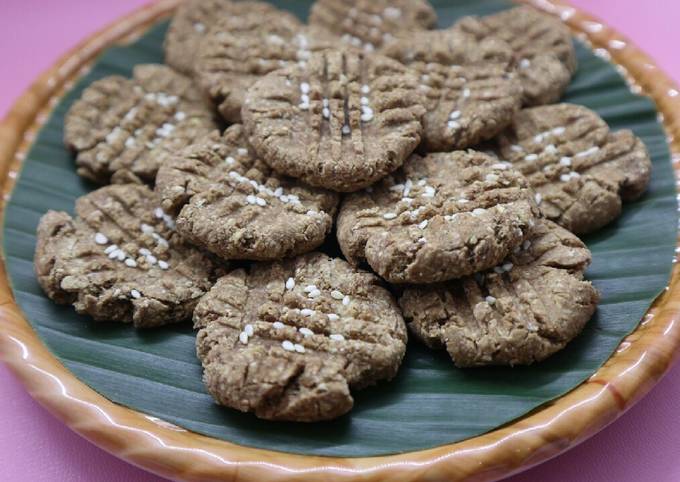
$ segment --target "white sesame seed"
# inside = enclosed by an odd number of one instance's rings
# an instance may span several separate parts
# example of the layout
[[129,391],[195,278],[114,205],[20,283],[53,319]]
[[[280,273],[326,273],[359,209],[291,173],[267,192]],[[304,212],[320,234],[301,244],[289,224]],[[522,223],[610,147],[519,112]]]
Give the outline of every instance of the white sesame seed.
[[436,192],[435,188],[431,186],[426,186],[424,191],[425,191],[422,195],[422,196],[427,197],[434,197],[434,196]]
[[246,196],[246,202],[249,204],[256,204],[256,198],[254,195],[250,195],[250,194]]
[[363,105],[368,105],[369,103],[369,99],[367,97],[363,96],[360,99],[360,104]]
[[322,114],[324,118],[329,119],[330,117],[330,112],[329,108],[325,107],[322,110]]
[[461,112],[458,110],[451,112],[450,117],[448,117],[452,120],[458,119],[461,115]]
[[194,23],[193,27],[196,32],[201,33],[205,32],[206,27],[205,26],[205,25],[199,22],[195,23]]
[[308,294],[309,298],[315,298],[319,296],[320,296],[321,292],[319,291],[321,290],[315,289]]
[[132,148],[136,143],[135,139],[132,137],[128,137],[125,142],[125,147],[130,148]]
[[174,116],[177,121],[182,121],[186,118],[186,114],[184,112],[180,111],[177,111]]
[[286,282],[285,285],[286,289],[288,290],[292,290],[295,286],[295,280],[291,277],[289,277]]
[[522,152],[523,150],[523,148],[521,146],[517,145],[511,145],[510,148],[513,152]]
[[153,265],[157,263],[157,259],[156,257],[152,255],[148,255],[147,257],[146,255],[146,260],[151,264]]
[[234,158],[230,156],[228,156],[227,158],[226,156],[225,162],[230,165],[234,164],[236,162]]
[[345,295],[342,300],[342,304],[346,306],[349,305],[350,301],[350,297],[347,295]]
[[314,315],[316,313],[315,310],[310,309],[306,308],[304,308],[300,310],[300,312],[303,316],[310,317]]
[[133,268],[137,266],[137,264],[135,260],[131,258],[127,258],[126,260],[125,258],[125,264],[129,267],[133,267]]
[[494,304],[496,302],[496,298],[492,296],[488,295],[490,296],[486,296],[485,301],[489,304]]
[[533,139],[534,143],[539,144],[543,141],[544,137],[544,134],[537,134]]
[[485,176],[485,180],[489,182],[495,182],[498,180],[498,176],[494,174],[488,174]]
[[165,214],[162,208],[158,207],[154,209],[154,216],[158,219],[164,218]]
[[283,329],[285,326],[282,322],[278,321],[277,321],[272,324],[273,328],[279,330],[279,329]]
[[522,68],[524,69],[529,67],[531,63],[529,59],[523,58],[519,63],[520,68]]
[[338,320],[339,318],[340,317],[336,314],[334,313],[330,313],[326,315],[328,316],[329,321],[333,322]]
[[362,84],[361,91],[362,93],[367,94],[370,92],[370,87],[368,85],[364,84],[363,86]]
[[470,97],[471,93],[470,89],[469,88],[465,88],[463,91],[463,97],[466,98]]
[[304,353],[305,351],[305,349],[303,345],[299,344],[295,343],[297,344],[294,344],[294,350],[299,353]]
[[117,256],[116,256],[119,261],[123,261],[126,259],[127,255],[124,251],[120,250],[119,250],[116,252]]
[[287,351],[295,351],[295,349],[294,345],[291,341],[287,340],[286,340],[281,343],[283,349]]
[[252,337],[254,333],[254,328],[252,324],[246,324],[244,328],[244,332],[250,337]]
[[522,247],[525,251],[526,250],[531,246],[531,241],[527,240],[525,240],[522,245]]
[[167,270],[169,268],[169,264],[165,261],[163,260],[159,260],[158,263],[159,268],[163,270]]
[[133,298],[138,299],[141,297],[141,293],[137,290],[136,289],[132,289],[130,292],[130,294]]
[[389,220],[393,219],[397,217],[397,214],[395,213],[390,213],[392,212],[383,214],[383,218]]
[[563,174],[561,175],[560,176],[560,181],[564,182],[568,182],[571,178],[569,174]]
[[564,134],[566,128],[561,126],[553,129],[552,132],[553,134],[558,136]]
[[418,226],[420,229],[424,229],[426,228],[428,224],[428,220],[425,220],[418,224]]
[[349,126],[347,125],[343,125],[342,130],[341,128],[342,132],[343,135],[347,135],[351,133],[351,130]]
[[95,235],[94,239],[97,244],[102,245],[106,244],[108,243],[108,239],[103,233],[99,232],[98,231]]
[[314,335],[314,332],[308,328],[304,327],[300,328],[299,327],[299,332],[304,336],[306,337]]
[[142,223],[140,227],[142,232],[146,234],[150,234],[154,232],[154,228],[148,224]]
[[585,151],[580,152],[575,155],[577,157],[585,157],[598,152],[599,151],[599,147],[598,146],[594,146]]
[[493,271],[497,274],[503,274],[504,272],[504,268],[503,270],[502,266],[497,266],[493,268]]
[[344,341],[345,339],[343,335],[339,334],[332,334],[328,336],[330,337],[329,338],[334,341]]
[[140,248],[138,251],[141,255],[146,256],[153,254],[146,248]]
[[491,168],[494,169],[501,170],[505,170],[509,168],[510,166],[510,164],[509,163],[501,162],[502,163],[498,163],[492,164]]
[[571,158],[565,156],[560,159],[559,163],[564,166],[571,166],[572,162]]
[[557,148],[552,144],[548,144],[544,149],[544,151],[548,153],[553,154],[557,152]]
[[459,122],[451,120],[447,122],[447,127],[450,129],[456,129],[460,128],[460,126]]
[[341,291],[337,290],[332,290],[331,293],[331,297],[337,300],[341,300],[344,298],[344,294]]
[[538,159],[538,155],[536,154],[530,154],[524,157],[525,161],[532,162],[537,160]]
[[483,215],[486,211],[485,209],[481,208],[476,208],[472,211],[472,215],[475,216],[479,216]]
[[308,285],[302,290],[306,293],[309,293],[317,289],[316,285],[312,285]]
[[571,178],[577,179],[581,177],[579,173],[575,171],[571,171],[569,174]]
[[239,334],[239,339],[242,344],[247,345],[248,343],[249,335],[244,331]]
[[502,265],[503,270],[507,272],[513,269],[513,263],[507,262]]
[[109,246],[103,251],[107,254],[109,254],[118,249],[118,246],[114,244],[113,244]]
[[267,204],[266,200],[258,196],[257,198],[256,196],[256,201],[257,205],[263,207],[267,205]]
[[300,85],[300,91],[304,94],[308,94],[310,91],[310,87],[309,83],[305,82],[302,82]]
[[457,203],[465,204],[466,203],[471,202],[467,199],[465,198],[461,198],[457,200]]
[[420,237],[417,241],[418,244],[426,244],[427,242],[426,238],[424,237]]
[[542,201],[542,195],[539,193],[535,193],[535,200],[536,204],[540,205]]

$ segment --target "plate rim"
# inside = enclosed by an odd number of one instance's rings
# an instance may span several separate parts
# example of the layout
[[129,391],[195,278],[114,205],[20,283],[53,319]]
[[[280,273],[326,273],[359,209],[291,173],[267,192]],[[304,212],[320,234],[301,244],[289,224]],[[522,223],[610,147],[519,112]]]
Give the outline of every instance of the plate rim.
[[[110,401],[76,378],[44,345],[15,303],[5,268],[3,252],[0,262],[0,358],[23,384],[31,396],[74,431],[101,448],[126,461],[157,474],[177,480],[316,480],[361,478],[366,481],[377,481],[388,477],[408,481],[423,479],[462,480],[495,480],[529,468],[563,452],[590,437],[620,416],[655,385],[680,354],[680,276],[680,269],[675,263],[668,287],[655,301],[636,330],[625,338],[615,352],[591,378],[563,396],[494,431],[456,443],[401,454],[358,458],[306,456],[248,447],[198,434]],[[0,124],[0,182],[5,199],[12,190],[18,169],[37,132],[60,97],[73,85],[100,51],[116,43],[133,41],[150,25],[170,14],[182,0],[164,0],[141,7],[80,42],[47,70],[21,95]],[[621,67],[634,88],[653,98],[669,139],[673,171],[680,172],[680,90],[653,60],[623,36],[599,20],[561,0],[516,0],[557,16],[598,53]]]

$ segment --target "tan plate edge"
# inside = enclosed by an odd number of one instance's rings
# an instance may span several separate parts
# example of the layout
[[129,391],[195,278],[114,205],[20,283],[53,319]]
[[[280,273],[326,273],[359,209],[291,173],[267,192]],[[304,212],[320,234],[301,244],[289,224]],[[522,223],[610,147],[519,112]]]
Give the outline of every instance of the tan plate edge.
[[[650,389],[668,369],[677,356],[680,343],[680,271],[674,266],[670,285],[646,315],[640,327],[624,340],[615,353],[589,380],[569,393],[523,418],[490,433],[457,443],[421,451],[382,457],[356,458],[334,458],[294,455],[244,447],[196,434],[109,401],[81,382],[58,361],[41,342],[14,301],[3,262],[0,267],[0,357],[22,382],[32,396],[72,429],[100,447],[129,462],[166,477],[179,480],[334,480],[354,478],[366,481],[381,480],[494,480],[525,469],[556,455],[591,436],[619,416]],[[83,41],[40,77],[19,99],[0,125],[0,179],[5,197],[11,192],[18,168],[36,133],[57,101],[103,48],[134,38],[155,21],[167,15],[179,0],[166,0],[143,7]],[[598,53],[608,56],[623,69],[635,87],[655,100],[670,139],[674,166],[677,172],[680,155],[680,97],[677,86],[650,59],[627,40],[595,19],[559,0],[522,0],[550,13],[560,16],[576,34],[590,42]]]

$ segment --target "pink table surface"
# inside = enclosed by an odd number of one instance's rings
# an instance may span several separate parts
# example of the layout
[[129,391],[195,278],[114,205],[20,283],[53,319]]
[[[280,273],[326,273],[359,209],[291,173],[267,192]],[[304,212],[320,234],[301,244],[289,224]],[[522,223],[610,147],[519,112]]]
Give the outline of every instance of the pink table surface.
[[[613,424],[589,440],[565,454],[508,480],[512,482],[527,482],[531,481],[560,482],[640,481],[673,482],[680,480],[680,419],[677,408],[680,397],[680,366],[676,366],[651,393]],[[33,400],[4,365],[0,365],[0,481],[48,481],[108,481],[150,482],[164,480],[128,464],[99,449],[69,430]],[[0,83],[0,116],[4,116],[14,101],[35,77],[78,41],[123,14],[143,4],[147,0],[0,0],[0,59],[4,65]],[[658,0],[651,2],[639,0],[572,0],[573,4],[601,18],[636,42],[638,46],[656,58],[662,68],[680,82],[680,59],[673,44],[678,39],[676,23],[680,15],[680,2]]]

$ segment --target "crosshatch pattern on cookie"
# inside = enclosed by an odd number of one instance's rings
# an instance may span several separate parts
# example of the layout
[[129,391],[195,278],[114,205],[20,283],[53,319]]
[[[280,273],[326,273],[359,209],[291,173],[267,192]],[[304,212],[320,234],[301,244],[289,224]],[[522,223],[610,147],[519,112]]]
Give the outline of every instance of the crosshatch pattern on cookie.
[[497,134],[508,124],[521,105],[522,88],[515,75],[513,63],[513,53],[508,44],[495,38],[486,38],[479,41],[471,35],[456,30],[412,32],[399,37],[380,52],[399,61],[418,73],[420,77],[419,87],[425,98],[426,113],[423,119],[425,148],[430,151],[439,151],[472,146]]
[[379,55],[368,56],[352,51],[328,50],[312,55],[305,67],[295,66],[274,71],[256,83],[248,92],[242,113],[250,142],[263,159],[277,171],[301,179],[310,184],[338,191],[353,191],[367,186],[399,167],[420,142],[422,129],[421,118],[424,113],[421,94],[417,90],[417,78],[400,63]]
[[493,269],[447,283],[425,287],[408,287],[399,301],[411,332],[431,348],[446,348],[455,364],[460,367],[494,365],[524,365],[540,361],[562,348],[581,331],[595,311],[599,295],[591,283],[583,280],[583,274],[591,258],[590,252],[576,236],[549,221],[540,221],[534,228],[531,236],[515,249],[511,255]]
[[594,112],[584,107],[571,104],[558,104],[525,109],[518,114],[509,128],[498,139],[499,155],[524,174],[536,192],[536,200],[545,216],[577,234],[589,233],[605,225],[620,215],[622,202],[637,199],[646,189],[650,179],[651,163],[645,147],[641,140],[628,130],[611,133],[605,122]]
[[226,259],[252,259],[256,260],[277,259],[304,253],[319,246],[331,230],[338,201],[337,193],[307,186],[296,180],[278,175],[253,153],[246,140],[243,126],[236,124],[228,128],[222,136],[216,132],[174,157],[159,171],[156,188],[162,200],[162,206],[172,212],[178,212],[177,229],[186,239],[203,247]]
[[153,181],[158,168],[170,155],[216,128],[210,109],[206,105],[198,88],[187,78],[162,65],[148,64],[135,67],[132,80],[117,76],[106,77],[94,82],[83,91],[80,99],[75,102],[67,114],[64,126],[66,144],[77,153],[76,160],[78,174],[100,183],[108,183],[113,174],[128,172],[146,181]]
[[433,28],[437,20],[436,13],[430,4],[425,0],[321,0],[317,0],[310,10],[309,24],[328,30],[341,39],[346,45],[361,49],[368,54],[391,42],[397,33],[404,30],[415,30]]
[[350,391],[392,378],[396,373],[405,351],[406,329],[395,301],[373,274],[355,270],[342,260],[329,258],[321,253],[312,253],[288,261],[253,265],[249,271],[237,270],[222,278],[199,304],[194,315],[195,326],[199,329],[197,348],[205,370],[205,380],[211,394],[221,403],[243,411],[252,411],[260,418],[307,421],[333,418],[351,409],[353,402]]
[[147,187],[139,185],[111,185],[79,198],[76,206],[77,218],[73,219],[67,213],[50,211],[42,218],[39,226],[35,262],[38,279],[48,296],[61,303],[73,303],[78,313],[87,313],[97,320],[131,322],[137,327],[151,327],[184,320],[189,318],[198,299],[210,288],[215,264],[198,250],[185,244],[176,233],[174,219],[161,209],[159,200]]
[[344,254],[354,265],[366,259],[375,271],[390,282],[428,283],[459,277],[493,266],[504,258],[525,239],[538,213],[531,191],[523,177],[508,164],[476,151],[456,151],[452,153],[437,153],[423,157],[414,154],[401,169],[368,190],[351,194],[344,200],[338,219],[338,240]]

